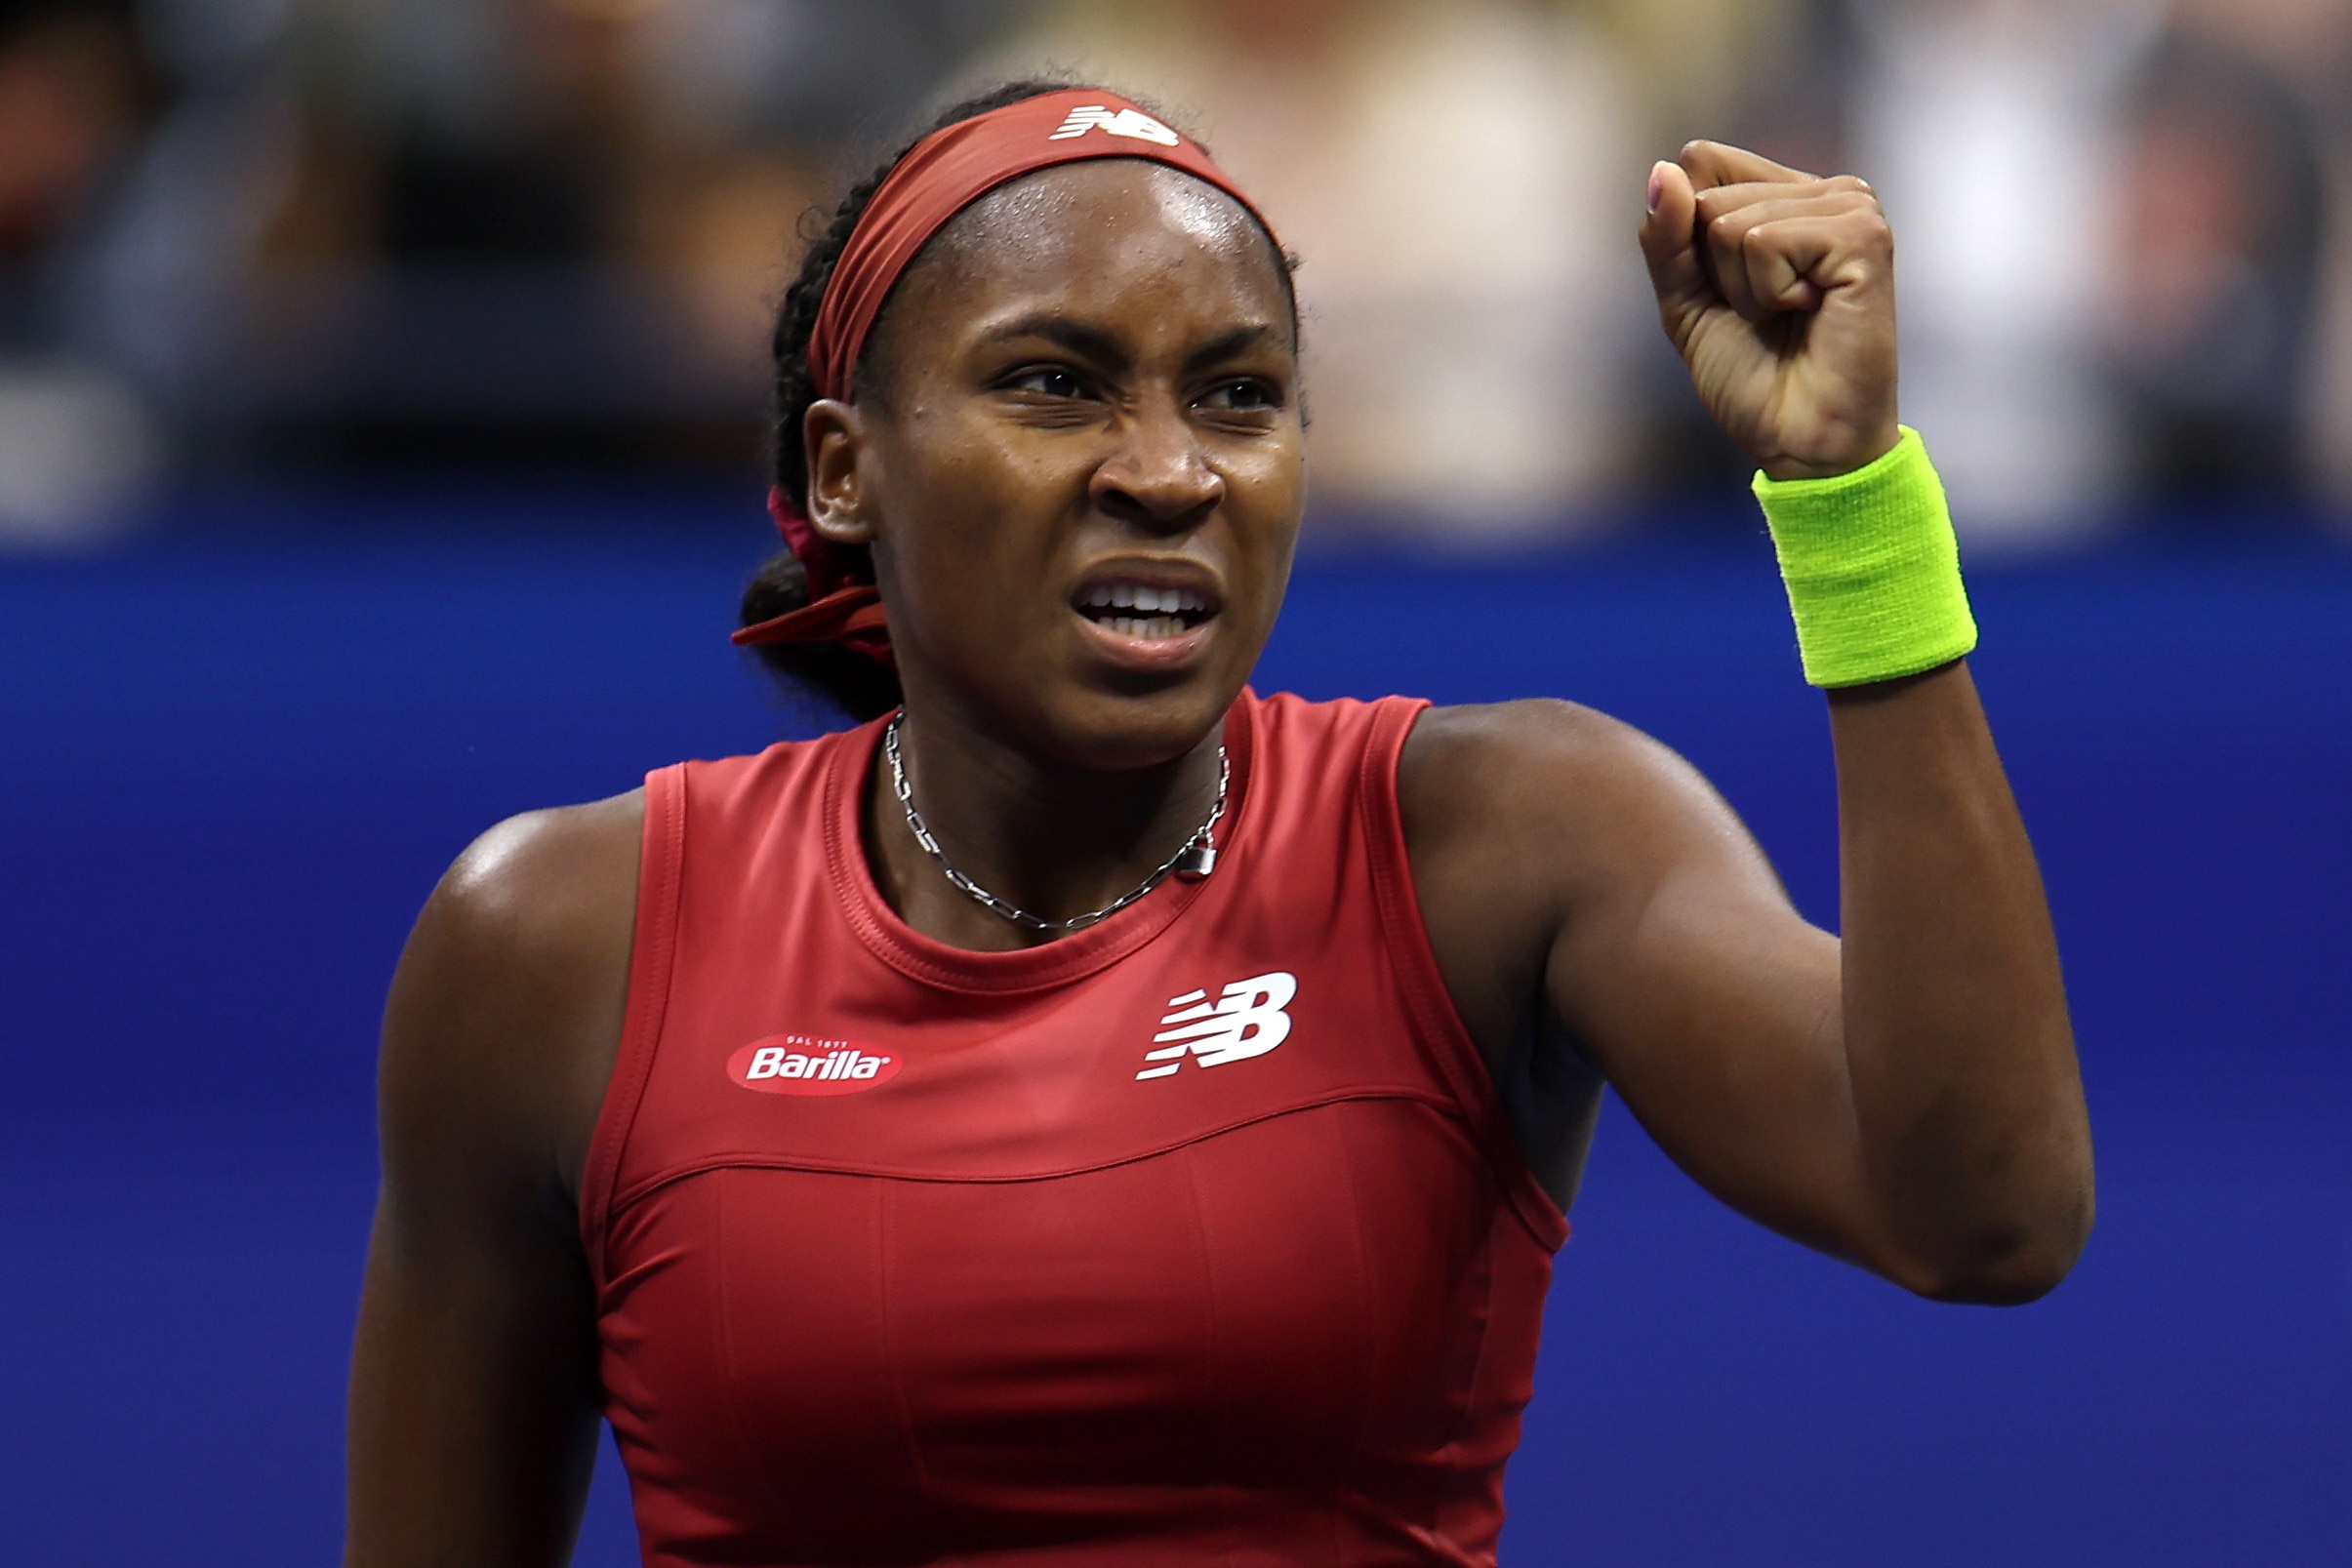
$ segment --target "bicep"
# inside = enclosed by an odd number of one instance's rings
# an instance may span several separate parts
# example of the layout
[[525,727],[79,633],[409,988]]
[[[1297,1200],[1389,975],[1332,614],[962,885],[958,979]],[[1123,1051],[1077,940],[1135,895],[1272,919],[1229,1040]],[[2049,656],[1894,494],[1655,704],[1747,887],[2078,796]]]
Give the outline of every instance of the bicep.
[[552,1247],[495,1247],[488,1237],[460,1238],[387,1190],[372,1235],[353,1366],[349,1424],[350,1502],[347,1562],[356,1565],[559,1563],[567,1559],[587,1490],[598,1429],[593,1391],[593,1341],[583,1274]]
[[1851,1257],[1863,1228],[1858,1141],[1841,1027],[1841,960],[1839,940],[1807,923],[1790,904],[1763,854],[1726,803],[1683,760],[1645,738],[1632,737],[1619,745],[1588,798],[1611,820],[1580,852],[1545,964],[1545,999],[1662,1148],[1708,1190],[1747,1215],[1812,1245]]
[[346,1563],[357,1565],[559,1563],[567,1559],[592,1465],[597,1428],[593,1291],[548,1131],[546,1099],[530,1087],[532,1051],[516,1046],[527,990],[494,918],[446,885],[421,919],[395,980],[385,1029],[380,1086],[384,1179],[371,1240],[354,1353],[349,1423],[349,1519]]

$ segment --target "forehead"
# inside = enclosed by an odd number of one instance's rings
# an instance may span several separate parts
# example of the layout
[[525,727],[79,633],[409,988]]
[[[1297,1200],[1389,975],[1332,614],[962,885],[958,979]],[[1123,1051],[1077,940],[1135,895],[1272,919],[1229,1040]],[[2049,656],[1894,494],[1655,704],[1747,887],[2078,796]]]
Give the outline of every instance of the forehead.
[[964,210],[931,242],[906,279],[888,313],[912,319],[891,322],[909,343],[953,340],[1006,313],[1051,305],[1104,321],[1156,328],[1214,329],[1267,320],[1287,329],[1289,309],[1274,247],[1254,219],[1233,197],[1175,169],[1134,159],[1099,159],[1038,171],[992,191]]

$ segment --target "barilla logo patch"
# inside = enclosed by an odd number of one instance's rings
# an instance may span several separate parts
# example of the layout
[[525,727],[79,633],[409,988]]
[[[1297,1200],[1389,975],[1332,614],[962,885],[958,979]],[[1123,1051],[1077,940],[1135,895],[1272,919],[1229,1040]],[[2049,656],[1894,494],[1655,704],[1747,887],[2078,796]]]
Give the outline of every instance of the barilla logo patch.
[[1070,140],[1082,137],[1098,129],[1112,136],[1143,141],[1169,147],[1180,145],[1181,139],[1174,131],[1156,119],[1133,108],[1124,108],[1114,112],[1107,104],[1074,106],[1066,119],[1047,140]]
[[728,1075],[740,1086],[758,1093],[804,1096],[835,1096],[859,1092],[890,1080],[902,1069],[903,1060],[848,1041],[786,1033],[757,1040],[736,1051],[727,1062]]

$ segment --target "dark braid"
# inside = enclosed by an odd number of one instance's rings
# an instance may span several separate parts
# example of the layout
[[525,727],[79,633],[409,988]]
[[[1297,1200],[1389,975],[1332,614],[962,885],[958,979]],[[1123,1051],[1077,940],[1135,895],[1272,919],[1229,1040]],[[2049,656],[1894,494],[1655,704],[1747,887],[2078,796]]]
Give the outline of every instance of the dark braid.
[[[773,481],[796,506],[806,508],[808,477],[804,432],[806,414],[817,398],[809,357],[810,339],[831,273],[873,196],[903,156],[924,138],[954,124],[1027,100],[1084,84],[1032,77],[1007,83],[951,105],[846,192],[823,232],[810,238],[797,275],[784,293],[773,335],[774,377],[771,432]],[[821,696],[856,720],[873,718],[899,704],[903,696],[896,675],[861,653],[834,645],[768,644],[755,648],[762,662],[790,684]],[[803,566],[788,549],[766,560],[746,588],[740,610],[741,624],[750,625],[805,606],[810,597]],[[865,355],[853,370],[856,394],[871,401],[876,393],[872,356]],[[1277,264],[1296,334],[1297,310],[1291,284],[1292,260],[1277,248]],[[862,557],[863,546],[835,546]]]

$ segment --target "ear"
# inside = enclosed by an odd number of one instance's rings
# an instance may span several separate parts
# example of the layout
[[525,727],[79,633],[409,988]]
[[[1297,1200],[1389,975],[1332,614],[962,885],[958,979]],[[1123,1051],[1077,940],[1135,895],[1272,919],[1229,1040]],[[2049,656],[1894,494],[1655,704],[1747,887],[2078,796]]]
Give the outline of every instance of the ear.
[[820,536],[839,544],[867,544],[872,542],[872,499],[860,460],[865,441],[864,417],[854,405],[826,398],[812,403],[804,419],[803,431],[807,464],[809,520]]

